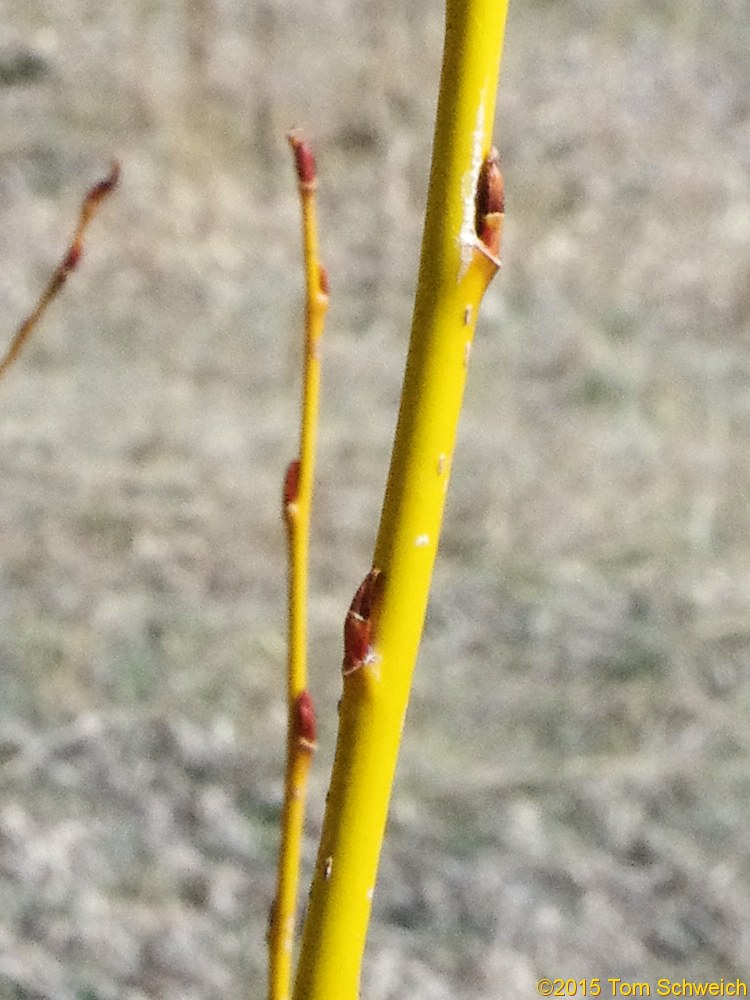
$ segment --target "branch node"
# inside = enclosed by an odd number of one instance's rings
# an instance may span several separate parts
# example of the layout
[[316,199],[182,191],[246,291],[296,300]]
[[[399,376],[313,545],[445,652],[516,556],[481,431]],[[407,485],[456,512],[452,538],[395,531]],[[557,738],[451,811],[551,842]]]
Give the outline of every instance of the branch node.
[[313,700],[308,690],[303,690],[296,698],[295,706],[294,727],[298,748],[305,751],[315,751],[317,744],[317,728],[316,715]]
[[299,493],[300,463],[299,459],[294,459],[289,463],[285,474],[283,488],[283,509],[285,516],[288,516],[291,508],[295,506],[298,500]]

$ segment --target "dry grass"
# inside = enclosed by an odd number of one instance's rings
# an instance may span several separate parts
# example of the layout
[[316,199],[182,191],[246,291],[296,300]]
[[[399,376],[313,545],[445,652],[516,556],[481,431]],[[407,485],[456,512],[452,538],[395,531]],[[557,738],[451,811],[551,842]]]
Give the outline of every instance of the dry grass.
[[[117,1000],[261,996],[282,755],[283,534],[278,511],[281,476],[294,447],[300,282],[296,196],[282,134],[293,121],[306,125],[320,154],[324,253],[332,281],[313,575],[313,674],[324,732],[315,781],[320,804],[334,733],[342,614],[369,560],[395,416],[417,253],[442,26],[436,4],[316,4],[203,0],[192,26],[184,4],[36,4],[7,0],[0,37],[0,309],[9,336],[55,262],[84,190],[115,154],[123,161],[123,188],[97,219],[84,263],[0,394],[0,667],[4,697],[0,713],[0,997]],[[529,997],[540,976],[734,977],[750,965],[748,713],[750,706],[750,406],[748,361],[750,242],[748,26],[742,3],[581,3],[512,5],[497,124],[509,201],[504,270],[492,290],[475,351],[439,569],[383,865],[363,997]]]

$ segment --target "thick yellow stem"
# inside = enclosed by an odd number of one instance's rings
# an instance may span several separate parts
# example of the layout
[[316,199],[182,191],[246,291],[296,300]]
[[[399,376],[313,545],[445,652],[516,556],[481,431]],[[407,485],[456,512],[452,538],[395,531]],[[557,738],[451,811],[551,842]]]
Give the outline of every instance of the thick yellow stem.
[[444,53],[427,212],[409,352],[393,454],[373,563],[379,574],[370,574],[350,608],[345,633],[344,686],[334,767],[295,984],[294,1000],[357,1000],[362,957],[401,733],[425,614],[441,523],[470,349],[480,302],[497,266],[502,208],[501,182],[490,147],[507,0],[448,0]]

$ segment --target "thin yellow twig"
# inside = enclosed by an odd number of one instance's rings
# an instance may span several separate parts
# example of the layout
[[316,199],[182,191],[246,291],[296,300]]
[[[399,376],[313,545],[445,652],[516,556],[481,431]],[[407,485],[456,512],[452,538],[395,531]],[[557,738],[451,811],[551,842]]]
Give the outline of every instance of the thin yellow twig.
[[96,213],[102,201],[117,185],[120,174],[120,166],[116,161],[112,166],[109,174],[89,190],[83,201],[76,229],[64,257],[54,272],[33,310],[25,320],[21,323],[0,363],[0,378],[2,378],[18,356],[35,328],[50,304],[60,291],[68,276],[77,266],[83,254],[83,240],[86,229]]
[[315,196],[316,182],[315,160],[309,147],[294,131],[288,138],[294,155],[302,210],[303,250],[306,283],[305,306],[305,338],[299,458],[290,463],[285,477],[283,510],[287,531],[288,555],[288,728],[285,784],[276,894],[270,915],[268,935],[269,961],[269,1000],[288,1000],[290,988],[302,839],[308,775],[316,740],[314,706],[307,687],[307,600],[310,522],[319,403],[320,371],[319,343],[322,335],[328,300],[327,276],[319,261]]

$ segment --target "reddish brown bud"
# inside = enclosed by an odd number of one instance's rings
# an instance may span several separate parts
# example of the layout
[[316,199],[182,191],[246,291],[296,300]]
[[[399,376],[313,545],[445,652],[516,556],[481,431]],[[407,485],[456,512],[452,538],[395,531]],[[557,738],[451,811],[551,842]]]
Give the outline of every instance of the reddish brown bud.
[[300,185],[312,186],[316,183],[317,174],[315,158],[310,147],[296,132],[292,131],[287,137],[295,158],[295,166]]
[[85,200],[94,206],[112,191],[119,181],[120,175],[120,165],[118,161],[113,161],[109,174],[104,178],[95,184],[89,191]]
[[328,296],[330,291],[328,270],[322,265],[319,268],[319,287],[320,291],[323,295]]
[[314,749],[316,745],[317,735],[316,717],[313,700],[309,692],[305,689],[297,697],[295,705],[295,730],[298,742],[301,747],[308,749]]
[[82,244],[79,240],[70,247],[63,261],[61,268],[66,274],[76,268],[83,254],[83,249]]
[[299,483],[300,464],[299,460],[295,459],[289,463],[286,471],[283,488],[283,501],[285,512],[290,505],[297,502],[298,497]]
[[374,627],[373,615],[376,603],[381,591],[383,578],[380,570],[374,567],[366,576],[355,594],[345,619],[344,630],[344,656],[342,670],[345,676],[372,662],[376,658],[373,651]]
[[502,229],[502,223],[505,207],[504,182],[499,166],[499,155],[494,146],[489,152],[481,167],[477,185],[475,226],[481,249],[495,264],[499,265],[500,246]]
[[40,319],[65,282],[69,273],[79,264],[83,251],[83,239],[85,232],[101,201],[115,186],[119,178],[120,169],[118,163],[114,162],[108,176],[93,186],[87,193],[82,203],[78,223],[70,244],[61,261],[53,273],[36,306],[27,318],[22,322],[4,355],[0,359],[0,378],[16,358]]
[[489,214],[503,213],[505,208],[504,189],[503,177],[499,167],[499,155],[496,148],[492,147],[484,160],[480,170],[477,186],[476,199],[476,231],[480,232],[484,218]]

